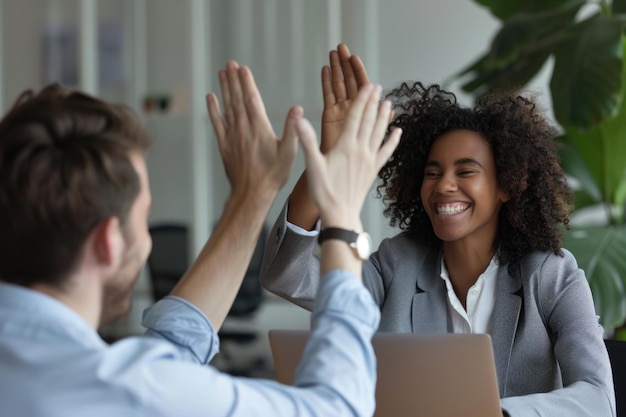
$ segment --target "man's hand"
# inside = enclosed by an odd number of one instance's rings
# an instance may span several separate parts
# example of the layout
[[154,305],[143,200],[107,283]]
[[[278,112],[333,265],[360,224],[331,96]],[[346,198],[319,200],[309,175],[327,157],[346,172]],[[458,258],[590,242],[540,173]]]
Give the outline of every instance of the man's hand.
[[231,61],[219,74],[224,112],[222,117],[216,96],[212,94],[207,95],[207,105],[228,179],[231,185],[231,193],[225,205],[224,210],[209,239],[196,260],[171,293],[186,299],[204,312],[216,330],[220,328],[231,307],[245,274],[269,209],[277,193],[289,178],[297,151],[297,138],[295,127],[302,114],[300,106],[292,108],[287,117],[282,141],[277,138],[267,117],[263,102],[249,69]]
[[303,115],[301,107],[293,107],[287,116],[282,141],[277,138],[267,116],[263,102],[250,71],[246,66],[240,67],[236,62],[232,61],[227,64],[225,70],[219,71],[219,78],[223,104],[224,116],[222,116],[216,96],[212,94],[207,95],[207,103],[209,114],[217,139],[226,174],[231,185],[233,194],[246,195],[267,193],[273,198],[278,191],[288,180],[292,170],[297,151],[297,142],[294,123]]
[[381,86],[367,85],[359,91],[347,115],[343,129],[334,147],[324,155],[317,148],[316,136],[313,128],[305,118],[298,121],[297,128],[305,153],[310,194],[320,211],[323,227],[335,226],[360,229],[359,215],[366,196],[377,174],[396,148],[401,134],[401,129],[395,129],[390,135],[387,141],[381,146],[385,133],[391,104],[387,101],[380,103]]
[[324,154],[333,147],[342,131],[350,107],[357,95],[360,88],[369,84],[368,75],[360,58],[356,55],[351,55],[348,47],[344,44],[340,44],[336,49],[329,52],[329,65],[322,68],[322,86],[324,106],[322,117],[321,134],[321,149]]

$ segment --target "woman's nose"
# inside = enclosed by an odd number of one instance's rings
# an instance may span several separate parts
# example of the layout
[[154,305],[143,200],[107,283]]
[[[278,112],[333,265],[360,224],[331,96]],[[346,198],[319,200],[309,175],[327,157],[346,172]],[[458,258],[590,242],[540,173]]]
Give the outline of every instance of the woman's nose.
[[449,175],[445,174],[447,175],[442,175],[437,183],[436,188],[438,192],[443,193],[454,191],[457,191],[458,185],[453,175]]

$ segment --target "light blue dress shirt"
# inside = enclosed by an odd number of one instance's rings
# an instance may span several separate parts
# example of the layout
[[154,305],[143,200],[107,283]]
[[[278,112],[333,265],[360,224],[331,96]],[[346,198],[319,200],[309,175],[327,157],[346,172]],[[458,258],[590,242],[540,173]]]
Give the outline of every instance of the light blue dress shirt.
[[312,318],[312,336],[297,371],[295,386],[283,386],[274,381],[233,377],[206,365],[219,350],[218,335],[204,314],[180,297],[166,297],[145,312],[143,322],[148,331],[146,336],[128,338],[108,346],[79,315],[57,300],[26,288],[0,283],[0,414],[4,417],[69,417],[174,416],[178,417],[215,416],[366,416],[373,414],[376,364],[370,340],[378,326],[380,313],[371,296],[358,279],[344,271],[335,270],[324,276]]

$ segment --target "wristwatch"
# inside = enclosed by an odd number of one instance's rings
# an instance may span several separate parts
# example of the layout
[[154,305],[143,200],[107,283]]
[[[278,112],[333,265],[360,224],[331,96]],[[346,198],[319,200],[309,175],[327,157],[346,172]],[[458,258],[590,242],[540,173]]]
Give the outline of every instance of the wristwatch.
[[350,230],[332,227],[324,228],[319,234],[317,242],[321,244],[324,240],[333,239],[341,240],[349,244],[349,245],[353,250],[355,254],[359,259],[364,260],[368,259],[371,252],[371,238],[369,234],[365,232],[358,232]]

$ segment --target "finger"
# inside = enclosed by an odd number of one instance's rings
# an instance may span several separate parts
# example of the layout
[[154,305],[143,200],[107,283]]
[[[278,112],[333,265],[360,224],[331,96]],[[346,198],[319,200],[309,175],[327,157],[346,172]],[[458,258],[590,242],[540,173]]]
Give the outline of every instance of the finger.
[[226,70],[231,101],[231,106],[234,118],[234,122],[239,123],[243,122],[247,124],[247,115],[244,102],[244,97],[239,75],[239,65],[234,61],[229,61]]
[[370,145],[373,134],[373,129],[377,122],[379,113],[379,100],[382,89],[380,85],[375,85],[368,98],[363,111],[363,116],[360,124],[358,137],[365,141],[364,146]]
[[395,115],[395,109],[391,108],[389,112],[389,117],[388,115],[387,124],[388,124],[392,122]]
[[340,44],[337,49],[342,70],[344,83],[346,94],[348,99],[354,98],[358,93],[358,88],[357,83],[350,59],[350,52],[346,44]]
[[378,105],[378,112],[376,116],[376,122],[372,130],[370,146],[374,149],[378,149],[380,146],[380,144],[384,137],[387,129],[388,123],[387,121],[390,110],[391,104],[387,99]]
[[330,64],[330,68],[332,83],[333,91],[337,103],[346,99],[346,91],[344,82],[342,69],[340,61],[338,52],[336,50],[332,50],[329,55]]
[[206,96],[206,102],[207,108],[214,132],[217,138],[220,143],[224,141],[226,136],[226,126],[223,118],[220,111],[219,103],[215,94],[211,93]]
[[279,144],[279,148],[278,152],[280,160],[293,166],[297,153],[298,133],[296,129],[296,125],[303,115],[303,109],[299,106],[294,106],[289,111],[286,118],[282,138]]
[[252,73],[248,67],[243,66],[238,69],[238,75],[241,85],[243,100],[248,120],[251,126],[271,129],[271,124],[268,118],[262,97],[257,87]]
[[318,152],[317,147],[317,136],[313,127],[309,121],[303,117],[298,119],[295,125],[296,131],[303,148],[305,155],[314,154]]
[[391,133],[380,149],[377,155],[376,165],[379,172],[382,168],[391,157],[393,153],[397,147],[401,138],[402,132],[402,128],[395,128]]
[[224,109],[224,115],[226,122],[227,126],[233,126],[234,120],[234,116],[232,108],[232,100],[230,94],[230,90],[228,82],[228,77],[225,70],[221,70],[218,72],[218,76]]
[[324,168],[325,164],[325,158],[318,148],[317,143],[317,137],[312,125],[306,118],[302,117],[298,121],[296,125],[298,136],[304,152],[304,156],[306,167],[306,177],[309,188],[309,192],[315,203],[319,208],[319,205],[316,191],[320,185],[327,181],[328,173]]
[[358,133],[366,104],[373,90],[374,86],[370,84],[363,87],[359,92],[353,103],[350,107],[346,120],[342,134],[342,136],[346,135],[355,139]]
[[350,58],[350,62],[353,73],[357,84],[357,88],[360,88],[365,85],[369,84],[369,80],[367,72],[363,63],[360,57],[356,55],[352,55]]
[[324,66],[321,73],[323,98],[324,107],[332,107],[336,102],[336,100],[331,81],[330,66]]

